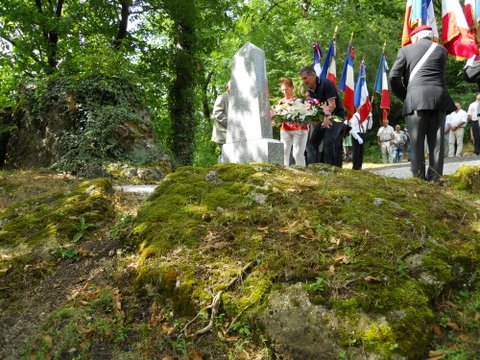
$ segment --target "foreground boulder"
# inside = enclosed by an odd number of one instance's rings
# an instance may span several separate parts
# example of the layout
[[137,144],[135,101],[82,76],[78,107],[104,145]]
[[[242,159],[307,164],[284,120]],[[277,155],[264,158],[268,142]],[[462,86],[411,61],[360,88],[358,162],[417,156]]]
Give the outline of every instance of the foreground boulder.
[[[446,188],[414,179],[406,180],[384,178],[365,172],[342,170],[326,166],[309,167],[306,171],[264,164],[238,165],[228,164],[206,169],[184,167],[167,176],[138,214],[128,238],[140,245],[141,259],[135,284],[139,294],[158,297],[186,322],[184,330],[187,336],[203,334],[221,315],[220,332],[225,336],[249,328],[266,335],[278,359],[335,359],[341,356],[394,359],[426,359],[429,349],[437,299],[447,290],[472,283],[478,263],[479,234],[478,210],[456,196],[449,195]],[[204,316],[211,311],[215,316]]]

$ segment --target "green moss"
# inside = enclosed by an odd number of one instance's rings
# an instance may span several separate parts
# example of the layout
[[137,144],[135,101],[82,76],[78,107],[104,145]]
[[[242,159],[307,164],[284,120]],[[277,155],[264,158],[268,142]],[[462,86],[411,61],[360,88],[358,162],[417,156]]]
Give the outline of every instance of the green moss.
[[361,341],[362,339],[364,345],[367,350],[379,354],[384,358],[388,358],[399,346],[396,342],[396,337],[394,333],[387,323],[381,323],[373,322],[368,328],[361,336]]
[[458,190],[464,190],[478,193],[480,190],[480,167],[471,165],[461,165],[457,171],[453,175],[448,176],[448,180],[451,186],[452,186]]
[[111,182],[106,179],[98,179],[81,183],[73,192],[65,194],[57,194],[42,199],[30,200],[19,204],[15,204],[0,214],[0,218],[5,222],[0,231],[0,242],[17,245],[24,244],[34,244],[47,238],[52,238],[59,242],[70,239],[76,231],[75,225],[82,216],[88,222],[101,222],[113,216],[113,209],[109,195],[112,190]]
[[[262,311],[274,282],[285,286],[297,282],[312,284],[320,273],[325,282],[324,290],[311,292],[310,301],[333,309],[344,324],[338,328],[338,338],[342,346],[365,344],[371,351],[387,358],[393,353],[416,359],[428,347],[429,331],[433,319],[432,304],[440,289],[432,289],[410,273],[404,260],[409,254],[426,253],[423,266],[447,286],[458,278],[455,262],[461,258],[463,263],[478,264],[478,241],[472,241],[472,232],[478,225],[474,207],[435,185],[412,179],[407,180],[382,178],[369,173],[337,169],[326,166],[315,166],[305,170],[287,169],[275,165],[257,164],[244,165],[226,164],[206,169],[187,167],[167,176],[139,212],[131,235],[139,243],[143,263],[138,269],[142,275],[151,264],[168,263],[168,268],[178,270],[176,285],[179,300],[190,297],[191,303],[202,307],[210,304],[213,295],[222,289],[223,312],[232,318],[242,313],[246,320],[249,313]],[[257,257],[260,262],[238,283],[226,291],[227,285],[247,263]],[[158,288],[158,277],[141,276],[144,288]],[[455,226],[460,220],[464,226]],[[472,268],[464,266],[469,274]]]
[[445,261],[433,255],[427,255],[423,257],[423,263],[426,269],[439,280],[447,283],[451,280],[453,275],[452,272],[452,267]]

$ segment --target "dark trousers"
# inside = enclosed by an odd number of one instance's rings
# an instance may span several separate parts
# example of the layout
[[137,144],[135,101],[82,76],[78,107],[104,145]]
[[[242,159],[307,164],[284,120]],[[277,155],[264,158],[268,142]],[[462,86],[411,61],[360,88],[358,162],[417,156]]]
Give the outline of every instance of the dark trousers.
[[359,144],[358,140],[352,137],[352,169],[355,170],[361,170],[362,168],[363,162],[364,148],[364,144],[366,140],[366,134],[364,133],[358,133],[358,135],[362,138],[363,142],[362,144]]
[[340,122],[332,122],[330,128],[322,128],[321,123],[318,123],[313,129],[310,137],[307,143],[306,149],[307,155],[307,164],[316,163],[321,161],[320,157],[319,148],[320,145],[323,141],[323,162],[332,165],[338,165],[338,160],[336,156],[338,143],[338,138],[340,135],[341,131],[344,127],[344,124]]
[[472,121],[472,127],[473,139],[474,147],[474,151],[478,156],[480,153],[480,133],[479,122],[478,120],[476,121]]
[[[418,110],[411,114],[405,116],[405,118],[410,135],[411,157],[411,170],[413,176],[429,181],[437,179],[443,175],[444,157],[443,159],[444,137],[445,111],[433,110]],[[425,138],[426,136],[429,155],[429,165],[427,173],[425,171],[425,158],[424,154],[425,146]]]
[[335,165],[341,168],[343,164],[343,159],[344,155],[343,150],[343,140],[346,134],[345,132],[346,132],[347,127],[344,123],[340,123],[341,127],[335,141]]

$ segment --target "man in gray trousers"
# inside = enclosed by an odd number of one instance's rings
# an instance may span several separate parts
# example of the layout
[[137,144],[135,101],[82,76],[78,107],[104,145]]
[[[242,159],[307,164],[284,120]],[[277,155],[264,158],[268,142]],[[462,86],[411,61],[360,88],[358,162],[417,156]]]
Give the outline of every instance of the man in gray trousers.
[[[403,112],[410,134],[411,156],[411,169],[413,176],[430,181],[438,179],[443,173],[444,124],[446,114],[454,110],[454,104],[446,89],[445,82],[445,73],[447,57],[447,50],[441,45],[433,42],[432,27],[423,25],[416,28],[411,32],[412,44],[399,49],[396,60],[390,71],[389,80],[394,95],[404,102]],[[425,137],[427,141],[429,157],[429,165],[427,174],[425,170]]]

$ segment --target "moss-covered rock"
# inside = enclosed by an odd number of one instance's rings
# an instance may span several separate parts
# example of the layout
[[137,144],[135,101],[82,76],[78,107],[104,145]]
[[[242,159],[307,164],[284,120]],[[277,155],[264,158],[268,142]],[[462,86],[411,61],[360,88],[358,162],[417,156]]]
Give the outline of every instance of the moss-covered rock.
[[[434,313],[433,303],[441,293],[459,281],[471,277],[478,263],[479,229],[477,209],[455,196],[449,196],[447,188],[413,179],[405,180],[385,178],[364,172],[344,170],[322,165],[300,170],[265,164],[236,165],[226,164],[207,169],[184,167],[167,176],[139,212],[130,236],[139,245],[141,256],[136,282],[139,293],[147,294],[170,304],[187,304],[188,312],[208,308],[214,296],[221,291],[223,321],[249,322],[260,316],[263,330],[278,351],[293,353],[297,346],[303,347],[303,359],[319,359],[313,355],[316,342],[326,341],[325,337],[312,330],[300,345],[293,345],[288,334],[268,328],[279,321],[272,298],[279,294],[295,293],[285,314],[294,312],[293,306],[308,307],[298,324],[304,323],[304,329],[318,329],[318,317],[309,315],[325,310],[337,325],[329,328],[331,335],[329,355],[335,358],[347,352],[351,355],[361,348],[373,356],[388,359],[423,359],[428,349]],[[295,289],[297,283],[305,283],[305,296]],[[192,331],[205,324],[200,321],[190,326]]]
[[465,165],[461,165],[459,169],[453,174],[448,177],[450,184],[454,187],[459,190],[465,190],[473,192],[478,193],[480,192],[480,166]]
[[139,165],[151,164],[161,161],[165,155],[158,147],[155,140],[149,112],[142,99],[142,91],[131,79],[119,76],[113,77],[99,74],[82,78],[65,76],[57,76],[26,84],[17,89],[17,101],[13,114],[4,121],[9,127],[8,137],[0,137],[0,164],[5,158],[8,168],[29,168],[48,167],[90,178],[109,176],[104,166],[110,163],[121,161],[125,163]]
[[65,193],[57,193],[41,198],[37,198],[14,204],[0,213],[0,242],[4,255],[11,253],[21,254],[29,252],[33,249],[43,248],[46,257],[53,248],[75,240],[75,235],[79,232],[86,233],[95,227],[99,227],[106,221],[111,220],[114,214],[111,196],[113,192],[112,183],[107,179],[96,179],[94,180],[86,181]]

